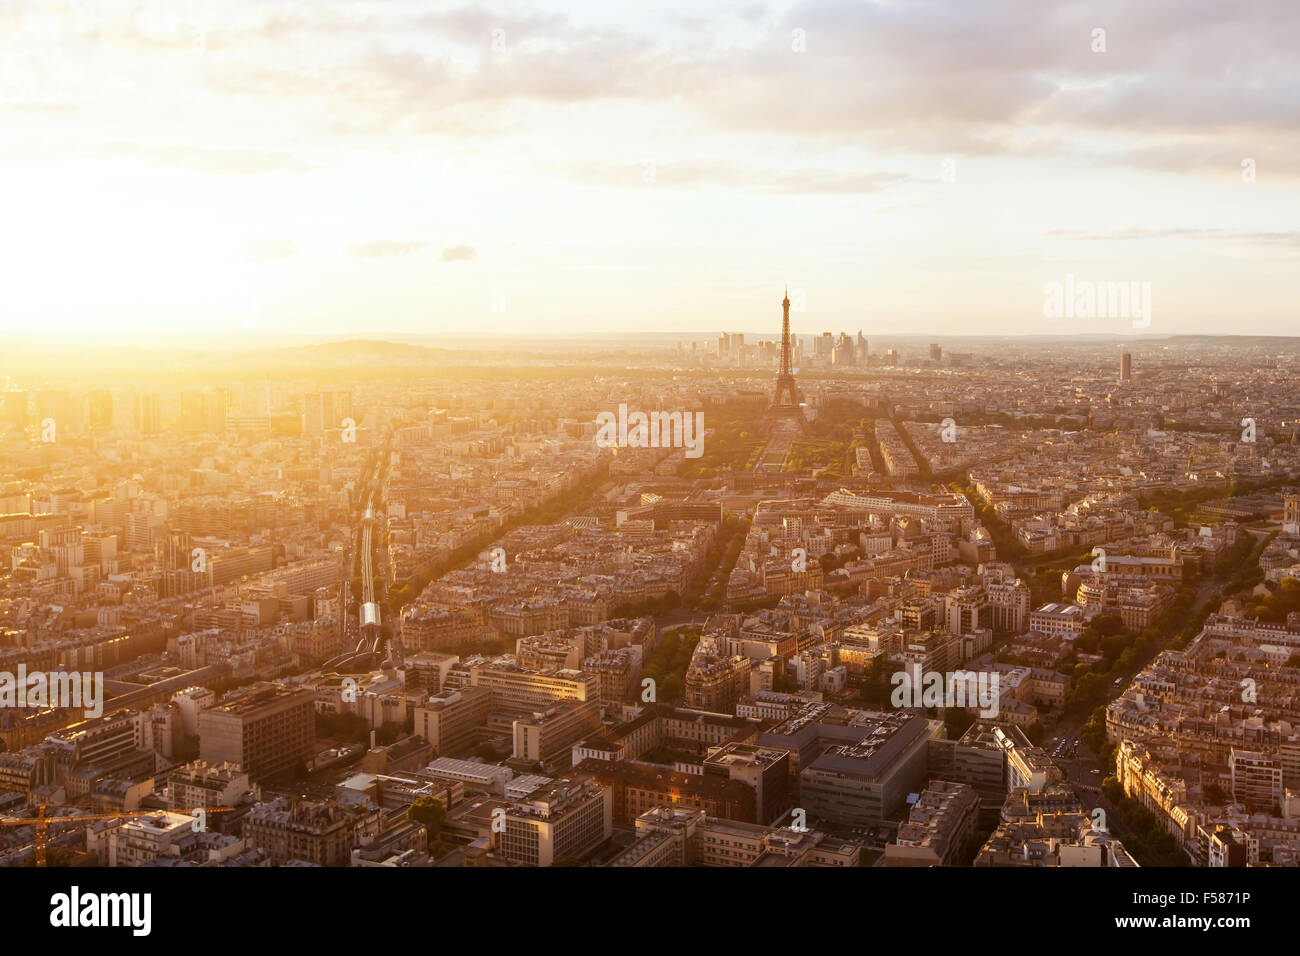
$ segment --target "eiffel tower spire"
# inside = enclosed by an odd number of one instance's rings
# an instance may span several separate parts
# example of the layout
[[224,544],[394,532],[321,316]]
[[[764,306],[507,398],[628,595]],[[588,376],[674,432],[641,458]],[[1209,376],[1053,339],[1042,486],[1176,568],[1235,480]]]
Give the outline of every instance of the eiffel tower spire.
[[790,330],[790,303],[787,286],[782,302],[783,314],[780,369],[778,374],[773,402],[769,414],[769,418],[788,418],[797,420],[802,426],[805,422],[801,406],[803,398],[796,382],[792,366],[792,340]]
[[790,335],[790,324],[789,315],[790,305],[788,287],[782,303],[783,309],[782,343],[781,362],[778,383],[787,376],[793,379],[792,364],[792,345]]

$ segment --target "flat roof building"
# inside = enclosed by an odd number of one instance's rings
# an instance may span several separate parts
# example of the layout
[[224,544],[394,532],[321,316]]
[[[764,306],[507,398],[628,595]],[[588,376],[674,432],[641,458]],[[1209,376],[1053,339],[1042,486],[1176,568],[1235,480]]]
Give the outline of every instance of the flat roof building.
[[315,711],[314,705],[315,695],[310,689],[273,684],[261,684],[229,696],[222,704],[199,711],[200,757],[210,764],[231,763],[239,766],[254,783],[276,776],[292,773],[299,764],[311,758],[313,750]]
[[525,866],[549,866],[561,858],[579,859],[590,853],[610,838],[613,832],[611,795],[609,790],[588,780],[563,779],[539,788],[526,798],[512,803],[506,811],[504,832],[499,834],[497,852],[512,863]]

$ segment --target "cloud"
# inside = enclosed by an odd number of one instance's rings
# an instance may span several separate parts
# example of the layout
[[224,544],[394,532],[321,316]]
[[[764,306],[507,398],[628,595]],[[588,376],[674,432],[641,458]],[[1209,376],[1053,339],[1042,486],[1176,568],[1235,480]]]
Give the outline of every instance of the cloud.
[[1105,233],[1091,232],[1079,230],[1051,230],[1045,233],[1048,238],[1085,241],[1179,240],[1229,242],[1267,246],[1300,247],[1300,231],[1273,231],[1208,228],[1152,228],[1148,229],[1123,229]]
[[879,192],[890,185],[912,179],[906,174],[838,170],[816,167],[781,169],[753,168],[740,164],[716,160],[683,161],[659,163],[647,160],[639,163],[586,162],[562,164],[542,164],[540,168],[588,185],[612,187],[661,187],[675,189],[723,189],[770,194],[810,194],[847,195]]
[[474,259],[476,255],[476,248],[466,245],[458,245],[442,249],[440,256],[441,262],[466,261]]
[[352,255],[362,258],[386,258],[406,256],[428,249],[429,243],[421,241],[378,240],[349,246],[349,251]]
[[[793,144],[867,146],[878,152],[1022,156],[1028,139],[1036,157],[1079,157],[1145,170],[1207,175],[1244,156],[1293,156],[1300,133],[1300,9],[1290,0],[1265,0],[1244,6],[1212,0],[1065,0],[1047,5],[1014,0],[919,0],[907,4],[853,0],[802,0],[776,14],[756,5],[705,14],[699,26],[607,27],[591,15],[495,10],[469,5],[434,11],[414,2],[357,3],[338,8],[287,2],[235,7],[204,23],[208,52],[181,59],[184,94],[270,115],[293,111],[295,130],[340,143],[358,135],[494,137],[515,133],[528,122],[546,122],[548,109],[615,101],[666,114],[683,128],[729,136],[784,136]],[[139,54],[139,59],[169,63],[190,44],[193,24],[184,19],[148,27],[136,16],[65,33],[65,40],[112,44],[113,55],[137,56],[132,37],[178,51]],[[161,160],[207,171],[259,172],[293,167],[297,159],[249,150],[246,155],[179,154]],[[814,172],[796,170],[792,185],[752,175],[744,188],[770,191],[863,192],[873,184],[841,173],[818,185]],[[1092,30],[1106,29],[1107,51],[1092,52]],[[791,48],[795,29],[807,37],[804,53]],[[1295,175],[1280,160],[1273,164],[1278,177]],[[101,59],[96,75],[117,74]],[[685,183],[694,176],[685,165],[676,171]]]
[[275,238],[250,238],[243,241],[241,248],[241,258],[247,261],[272,261],[292,257],[298,253],[298,243],[294,240]]
[[155,166],[182,169],[205,174],[242,176],[281,172],[302,172],[314,169],[312,165],[286,152],[245,149],[214,148],[183,144],[141,141],[68,139],[41,137],[26,137],[0,149],[0,160],[133,160]]
[[406,24],[408,28],[427,31],[443,37],[448,37],[466,45],[490,49],[494,41],[506,49],[541,38],[549,40],[572,39],[581,34],[561,15],[529,15],[499,14],[479,6],[467,6],[455,9],[420,13]]

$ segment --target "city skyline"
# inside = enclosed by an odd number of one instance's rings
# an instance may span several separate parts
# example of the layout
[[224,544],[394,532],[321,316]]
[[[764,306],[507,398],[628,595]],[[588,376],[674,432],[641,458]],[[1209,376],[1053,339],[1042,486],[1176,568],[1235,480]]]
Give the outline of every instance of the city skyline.
[[[1268,0],[1237,10],[1214,0],[673,0],[633,6],[573,0],[18,0],[0,8],[0,870],[13,929],[248,944],[271,912],[271,938],[378,948],[500,922],[493,884],[604,891],[512,920],[505,940],[534,947],[570,927],[674,927],[685,938],[771,920],[781,899],[829,903],[823,879],[905,928],[977,887],[1015,905],[973,907],[967,930],[1021,940],[1100,930],[1285,928],[1283,868],[1300,867],[1300,235],[1300,5]],[[867,907],[816,906],[809,927],[846,930]],[[611,919],[602,903],[649,904]]]
[[0,386],[0,868],[565,867],[1087,868],[1110,893],[1136,869],[1300,864],[1300,740],[1291,692],[1300,660],[1300,409],[1293,384],[1300,353],[1290,339],[1229,337],[1085,340],[912,337],[906,347],[853,332],[784,338],[796,292],[789,290],[766,337],[720,333],[713,342],[615,342],[532,352],[527,348],[428,349],[373,340],[219,352],[107,349],[93,374],[73,347],[34,339]]

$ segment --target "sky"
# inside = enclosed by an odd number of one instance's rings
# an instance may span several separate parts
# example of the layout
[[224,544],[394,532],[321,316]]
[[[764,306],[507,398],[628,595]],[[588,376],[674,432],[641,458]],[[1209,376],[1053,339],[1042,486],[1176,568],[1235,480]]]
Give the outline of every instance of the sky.
[[[795,332],[1300,334],[1300,5],[1288,0],[1235,4],[1212,0],[849,2],[444,3],[208,0],[6,2],[0,13],[0,332],[182,336],[189,333],[598,335],[605,332],[779,332],[781,294],[790,286]],[[1046,288],[1071,282],[1150,282],[1151,322],[1137,330],[1128,315],[1044,317]]]

